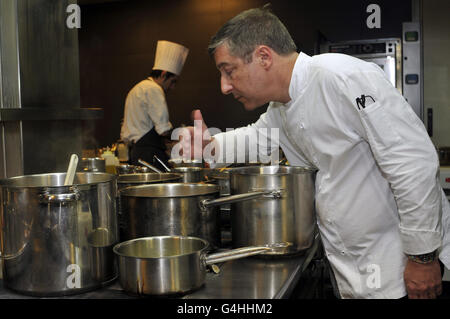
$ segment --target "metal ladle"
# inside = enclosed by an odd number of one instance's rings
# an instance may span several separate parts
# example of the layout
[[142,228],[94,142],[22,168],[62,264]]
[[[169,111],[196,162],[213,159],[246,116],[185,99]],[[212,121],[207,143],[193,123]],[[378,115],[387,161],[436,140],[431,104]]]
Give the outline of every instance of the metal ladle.
[[76,154],[72,154],[71,157],[66,175],[64,183],[65,186],[70,185],[72,185],[74,180],[76,170],[78,162],[78,157]]
[[163,161],[159,159],[155,154],[153,158],[157,160],[165,169],[167,172],[171,172],[171,169],[166,166]]
[[138,161],[140,164],[145,166],[149,168],[157,173],[162,173],[162,171],[161,171],[152,165],[148,163],[147,162],[140,159],[138,159]]

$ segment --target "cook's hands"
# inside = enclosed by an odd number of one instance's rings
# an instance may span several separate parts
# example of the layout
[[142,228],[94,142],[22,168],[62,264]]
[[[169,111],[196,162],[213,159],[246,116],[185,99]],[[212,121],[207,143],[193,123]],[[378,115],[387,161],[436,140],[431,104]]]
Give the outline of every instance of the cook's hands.
[[[194,126],[186,127],[191,135],[190,141],[190,145],[183,144],[183,149],[190,148],[191,152],[191,158],[199,159],[203,159],[203,151],[206,146],[214,140],[211,136],[207,127],[204,121],[200,110],[195,110],[191,113],[191,117],[194,123]],[[189,143],[188,141],[181,141],[184,143]]]
[[421,264],[408,259],[404,273],[404,280],[409,299],[434,299],[442,293],[442,283],[440,267],[438,260],[432,262],[427,264]]

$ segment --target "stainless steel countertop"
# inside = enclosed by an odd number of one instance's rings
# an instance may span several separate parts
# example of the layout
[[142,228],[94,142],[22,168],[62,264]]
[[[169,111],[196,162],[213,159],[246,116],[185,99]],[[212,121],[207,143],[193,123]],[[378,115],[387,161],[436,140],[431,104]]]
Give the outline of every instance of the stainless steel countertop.
[[318,239],[317,237],[311,248],[301,255],[273,258],[263,257],[251,257],[227,262],[222,264],[218,274],[208,273],[206,279],[205,284],[202,288],[183,297],[185,299],[288,299],[299,280],[304,269],[306,269],[318,248]]
[[[252,257],[225,262],[220,265],[220,272],[216,274],[208,271],[204,286],[197,290],[181,297],[184,299],[280,299],[289,298],[300,278],[302,273],[306,268],[317,251],[319,244],[319,237],[316,235],[313,245],[301,255],[280,257],[279,258],[259,257]],[[76,295],[56,297],[56,298],[73,299],[124,299],[137,298],[123,292],[117,279],[115,282],[102,288],[89,292]],[[24,299],[37,298],[16,293],[4,287],[2,279],[0,282],[0,299]]]

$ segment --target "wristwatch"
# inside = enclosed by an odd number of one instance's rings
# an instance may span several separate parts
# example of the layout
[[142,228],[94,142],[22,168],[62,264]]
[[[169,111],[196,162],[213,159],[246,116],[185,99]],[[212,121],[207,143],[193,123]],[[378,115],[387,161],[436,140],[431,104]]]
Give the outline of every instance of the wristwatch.
[[410,255],[406,254],[410,261],[411,260],[415,262],[423,264],[427,264],[432,262],[436,260],[437,256],[437,250],[434,251],[429,253],[418,255]]

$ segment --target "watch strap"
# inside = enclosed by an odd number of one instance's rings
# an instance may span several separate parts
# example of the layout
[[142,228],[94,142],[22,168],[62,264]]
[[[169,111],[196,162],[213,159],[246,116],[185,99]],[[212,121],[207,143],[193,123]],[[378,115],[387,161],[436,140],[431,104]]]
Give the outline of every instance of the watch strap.
[[436,250],[434,251],[429,253],[417,255],[409,255],[407,254],[408,259],[418,263],[425,264],[431,263],[432,262],[436,260],[437,256],[437,252]]

